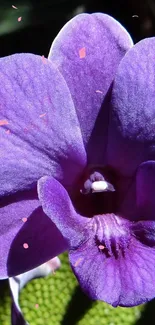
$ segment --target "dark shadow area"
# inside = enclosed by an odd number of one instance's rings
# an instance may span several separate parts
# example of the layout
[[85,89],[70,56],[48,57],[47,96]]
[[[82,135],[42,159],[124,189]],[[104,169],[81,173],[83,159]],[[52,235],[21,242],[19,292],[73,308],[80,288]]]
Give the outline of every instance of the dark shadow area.
[[8,296],[9,290],[8,280],[7,279],[5,280],[0,280],[0,305],[2,305],[4,301],[4,298],[7,294]]
[[84,316],[87,311],[88,310],[92,307],[93,301],[90,300],[81,290],[79,286],[77,286],[74,292],[70,302],[68,305],[63,321],[62,320],[61,325],[74,325]]
[[[9,313],[11,314],[11,310],[10,309],[10,313],[8,309],[9,308],[5,308],[8,306],[8,298],[10,295],[10,307],[11,305],[11,299],[9,285],[7,278],[6,280],[0,280],[0,304],[1,308],[3,305],[4,310],[4,314],[6,313],[6,309],[8,314]],[[0,324],[3,325],[1,322]]]
[[[52,41],[63,26],[74,14],[73,13],[76,8],[82,4],[82,0],[42,0],[38,1],[32,0],[18,0],[13,3],[11,0],[1,0],[0,3],[0,57],[10,55],[16,53],[23,53],[27,52],[47,56],[49,52]],[[17,9],[12,8],[12,5],[16,5]],[[18,22],[18,17],[22,18],[20,22]]]
[[153,300],[146,304],[146,306],[143,312],[142,313],[141,318],[133,325],[154,325],[155,323],[155,299],[153,299]]
[[[22,228],[19,230],[16,236],[10,245],[10,248],[7,261],[7,265],[8,275],[12,276],[23,273],[39,265],[44,263],[54,257],[58,255],[68,248],[65,240],[60,233],[57,228],[50,219],[43,212],[42,208],[38,206],[33,212],[28,218],[27,222],[23,224]],[[23,244],[28,243],[28,249],[24,249]]]
[[91,0],[87,0],[87,10],[90,12],[98,11],[106,13],[112,16],[120,22],[126,28],[133,38],[134,42],[137,42],[143,38],[153,36],[155,33],[155,0],[125,0],[127,1],[121,0],[95,0],[97,1]]

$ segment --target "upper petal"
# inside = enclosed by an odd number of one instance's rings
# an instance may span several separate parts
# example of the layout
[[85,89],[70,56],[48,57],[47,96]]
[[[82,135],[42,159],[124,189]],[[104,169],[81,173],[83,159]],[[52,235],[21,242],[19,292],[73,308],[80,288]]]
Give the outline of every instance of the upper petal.
[[[69,87],[76,109],[82,132],[84,143],[87,145],[91,135],[94,125],[102,104],[106,96],[109,89],[117,68],[122,58],[126,52],[133,44],[129,35],[123,27],[115,20],[110,16],[100,13],[96,13],[94,14],[81,14],[76,16],[65,25],[59,33],[53,43],[49,54],[49,58],[58,68],[63,75]],[[98,122],[97,135],[103,141],[102,135],[104,125],[106,129],[107,117],[103,113]],[[102,128],[102,133],[100,132],[99,128]],[[105,106],[103,110],[107,110]]]
[[73,102],[69,91],[65,81],[58,70],[48,60],[44,63],[41,57],[31,54],[17,54],[0,59],[0,96],[1,100],[0,105],[0,179],[1,183],[0,190],[0,195],[28,188],[44,175],[53,175],[60,180],[66,185],[71,185],[78,175],[85,164],[86,157],[80,129]]
[[117,171],[125,176],[131,176],[141,162],[155,159],[155,97],[154,93],[155,83],[155,63],[154,59],[155,45],[155,38],[149,38],[138,43],[125,55],[120,64],[116,74],[113,86],[111,104],[111,112],[108,139],[107,163],[117,170]]

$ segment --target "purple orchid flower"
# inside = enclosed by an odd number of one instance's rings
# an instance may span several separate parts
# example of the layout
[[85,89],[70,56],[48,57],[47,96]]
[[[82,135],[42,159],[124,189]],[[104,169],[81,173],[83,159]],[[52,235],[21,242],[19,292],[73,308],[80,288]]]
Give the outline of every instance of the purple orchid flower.
[[[78,15],[65,25],[53,42],[48,60],[32,54],[18,54],[0,59],[0,78],[1,82],[0,93],[0,132],[1,136],[0,147],[1,179],[0,193],[1,198],[0,263],[0,278],[12,277],[34,268],[68,249],[71,266],[83,290],[93,299],[103,300],[114,306],[132,306],[146,302],[155,296],[155,252],[154,187],[155,164],[154,135],[154,61],[155,39],[146,39],[133,46],[130,36],[119,23],[109,16],[99,13],[90,15],[84,14]],[[28,249],[23,248],[26,242]],[[28,220],[23,223],[24,217]]]

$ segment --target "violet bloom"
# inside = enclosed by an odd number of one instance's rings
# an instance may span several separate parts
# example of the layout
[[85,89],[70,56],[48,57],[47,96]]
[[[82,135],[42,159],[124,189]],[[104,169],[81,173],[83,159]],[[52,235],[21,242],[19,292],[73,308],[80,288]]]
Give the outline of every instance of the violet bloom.
[[[65,25],[53,42],[48,61],[31,54],[18,54],[0,59],[0,118],[0,144],[1,184],[0,189],[1,203],[0,258],[0,274],[1,278],[20,274],[41,264],[68,249],[71,266],[83,290],[93,299],[103,300],[115,306],[132,306],[143,303],[155,297],[155,252],[154,185],[155,165],[154,108],[155,104],[154,85],[155,64],[154,63],[155,39],[146,39],[133,46],[129,35],[120,24],[107,15],[98,13],[90,15],[84,14],[77,16]],[[23,243],[28,243],[28,249],[24,249]],[[26,216],[27,222],[22,221]]]

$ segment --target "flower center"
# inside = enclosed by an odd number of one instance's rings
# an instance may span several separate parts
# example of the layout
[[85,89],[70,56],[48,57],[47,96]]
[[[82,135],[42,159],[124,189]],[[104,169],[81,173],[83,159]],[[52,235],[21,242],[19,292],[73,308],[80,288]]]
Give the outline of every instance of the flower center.
[[84,182],[83,189],[81,189],[81,191],[83,194],[94,193],[109,191],[115,191],[114,187],[111,183],[107,181],[101,172],[97,171],[93,171],[89,176],[89,178]]
[[80,214],[87,217],[92,217],[95,215],[110,213],[115,213],[116,197],[115,177],[112,172],[106,169],[96,168],[90,170],[86,170],[77,186],[75,195],[72,198],[76,211]]

